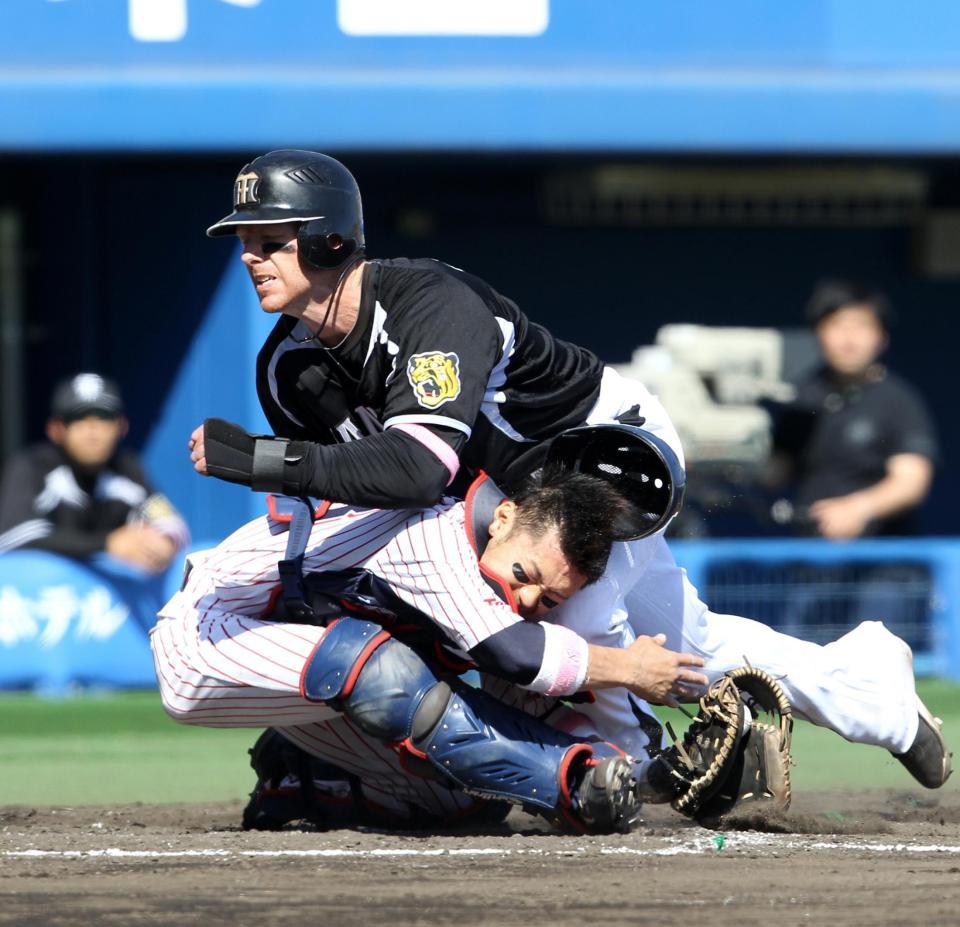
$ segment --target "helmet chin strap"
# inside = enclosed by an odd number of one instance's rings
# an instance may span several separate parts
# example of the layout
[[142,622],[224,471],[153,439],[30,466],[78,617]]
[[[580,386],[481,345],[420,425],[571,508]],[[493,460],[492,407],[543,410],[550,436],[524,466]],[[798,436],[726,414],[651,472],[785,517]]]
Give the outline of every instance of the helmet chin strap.
[[342,288],[348,274],[364,256],[363,250],[358,250],[346,263],[340,273],[327,299],[324,314],[318,330],[305,338],[291,339],[298,344],[303,344],[319,339],[325,328],[332,313],[339,305],[342,294]]

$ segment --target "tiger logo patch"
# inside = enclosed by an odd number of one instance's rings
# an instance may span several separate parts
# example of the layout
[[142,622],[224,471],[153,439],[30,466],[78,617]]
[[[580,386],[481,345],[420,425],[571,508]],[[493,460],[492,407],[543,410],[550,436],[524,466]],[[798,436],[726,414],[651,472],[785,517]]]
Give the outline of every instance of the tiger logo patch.
[[413,388],[418,404],[427,409],[435,409],[447,402],[454,400],[460,395],[461,387],[459,368],[459,356],[455,353],[425,352],[412,355],[407,364],[407,378]]

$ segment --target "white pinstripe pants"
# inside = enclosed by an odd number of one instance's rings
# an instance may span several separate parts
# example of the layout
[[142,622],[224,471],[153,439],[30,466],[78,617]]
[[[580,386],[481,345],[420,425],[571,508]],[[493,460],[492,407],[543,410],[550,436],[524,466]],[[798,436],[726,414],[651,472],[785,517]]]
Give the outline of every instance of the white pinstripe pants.
[[477,805],[477,800],[439,784],[406,773],[396,752],[359,729],[345,716],[321,703],[308,701],[299,694],[301,670],[326,630],[313,626],[260,621],[247,615],[215,615],[199,623],[184,618],[162,617],[150,635],[161,698],[167,713],[182,723],[214,727],[273,727],[307,752],[361,778],[363,797],[402,819],[414,820],[422,812],[452,821]]

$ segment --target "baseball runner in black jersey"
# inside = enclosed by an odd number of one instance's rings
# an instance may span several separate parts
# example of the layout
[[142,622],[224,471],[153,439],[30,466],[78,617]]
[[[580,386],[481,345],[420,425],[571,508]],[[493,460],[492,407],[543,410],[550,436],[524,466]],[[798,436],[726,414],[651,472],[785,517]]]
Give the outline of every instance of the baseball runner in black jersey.
[[[661,404],[641,384],[624,379],[585,349],[559,341],[479,278],[435,260],[367,259],[358,186],[343,164],[314,152],[281,150],[259,157],[243,168],[234,186],[234,210],[207,231],[210,236],[236,234],[263,310],[281,316],[258,357],[256,385],[275,436],[255,436],[230,423],[209,418],[189,439],[196,471],[268,491],[376,507],[411,508],[433,505],[444,492],[455,493],[476,469],[484,469],[508,490],[541,465],[554,441],[572,426],[601,426],[624,420],[639,424],[683,463],[678,436]],[[614,545],[605,576],[550,612],[552,618],[594,643],[624,645],[663,633],[667,648],[703,655],[711,680],[747,661],[778,676],[798,715],[839,732],[848,739],[882,746],[896,754],[924,785],[940,786],[951,769],[939,729],[916,698],[910,649],[877,622],[867,622],[826,648],[794,639],[748,619],[711,612],[673,560],[662,533],[681,501],[674,495],[652,516],[638,504],[633,542]],[[636,755],[649,743],[631,707],[616,690],[607,690],[584,710],[600,734]],[[519,608],[542,609],[545,591],[532,576],[515,593]],[[606,466],[593,454],[594,473],[612,480],[628,495],[635,486],[632,474]]]
[[[386,501],[428,504],[463,470],[485,469],[503,487],[512,488],[540,464],[549,439],[567,428],[583,424],[599,397],[603,371],[601,361],[589,351],[556,339],[480,279],[436,260],[368,260],[359,270],[359,302],[351,331],[338,345],[327,349],[315,340],[307,322],[283,315],[258,356],[257,387],[262,404],[275,433],[310,442],[326,432],[332,445],[383,432],[383,436],[345,451],[308,449],[297,475],[299,489],[326,497],[356,498],[367,504]],[[331,401],[334,390],[343,404],[337,409]],[[349,469],[338,466],[341,457],[351,460]],[[358,471],[369,472],[363,483]]]

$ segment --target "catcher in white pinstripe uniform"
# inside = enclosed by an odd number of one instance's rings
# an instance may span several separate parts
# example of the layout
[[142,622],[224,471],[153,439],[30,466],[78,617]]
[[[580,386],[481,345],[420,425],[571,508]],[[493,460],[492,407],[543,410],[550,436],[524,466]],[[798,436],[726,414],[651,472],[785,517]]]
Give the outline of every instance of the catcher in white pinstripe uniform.
[[[325,506],[309,532],[302,569],[317,580],[308,589],[311,624],[277,620],[285,594],[279,563],[288,551],[282,500],[271,500],[271,516],[249,523],[192,565],[182,589],[162,610],[151,638],[164,706],[177,721],[212,726],[276,726],[289,739],[354,775],[354,794],[342,794],[343,772],[329,775],[328,802],[375,809],[377,818],[436,823],[483,806],[461,793],[508,800],[591,831],[624,830],[637,815],[636,780],[657,779],[653,761],[630,762],[608,744],[567,735],[456,681],[443,665],[462,669],[464,660],[532,692],[553,698],[616,685],[661,702],[687,696],[704,681],[697,656],[673,653],[646,639],[622,650],[590,645],[572,631],[537,619],[603,573],[618,520],[628,518],[625,501],[603,481],[567,471],[511,502],[482,477],[464,503],[450,500],[421,512]],[[312,770],[308,783],[322,792],[324,773]]]

